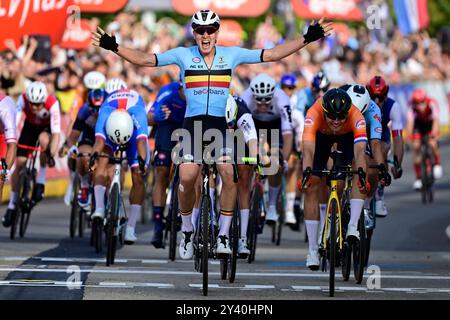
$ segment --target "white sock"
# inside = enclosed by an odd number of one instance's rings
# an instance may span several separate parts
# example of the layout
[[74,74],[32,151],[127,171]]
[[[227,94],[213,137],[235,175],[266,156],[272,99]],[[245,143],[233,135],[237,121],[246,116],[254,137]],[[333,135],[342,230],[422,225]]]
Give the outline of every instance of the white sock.
[[181,215],[182,219],[182,232],[192,232],[194,229],[193,225],[191,221],[192,217],[192,213],[188,215]]
[[357,226],[360,215],[364,204],[364,200],[360,199],[351,199],[350,202],[350,218],[349,225],[352,225]]
[[40,167],[40,169],[36,178],[36,183],[40,184],[44,184],[45,186],[46,178],[46,167]]
[[281,185],[280,185],[276,187],[269,186],[269,206],[276,206],[276,203],[279,191],[281,187]]
[[197,223],[197,221],[200,209],[194,207],[192,211],[191,220],[192,226],[193,224],[194,230],[195,230]]
[[214,199],[215,199],[214,195],[215,191],[215,188],[209,188],[209,192],[211,205],[211,212],[214,214],[211,216],[215,217],[215,210],[214,212],[215,207],[215,203]]
[[309,247],[309,252],[317,252],[318,250],[318,229],[319,221],[315,220],[305,220],[305,223],[308,237]]
[[106,191],[106,187],[101,185],[95,185],[94,187],[95,199],[96,209],[104,210],[104,196]]
[[319,203],[320,219],[320,231],[321,233],[324,228],[324,227],[326,219],[326,214],[327,204],[323,203],[321,203],[320,205]]
[[224,235],[228,237],[230,227],[232,219],[232,216],[226,216],[222,214],[220,216],[219,222],[220,228],[219,235],[222,236]]
[[10,198],[8,206],[8,209],[13,209],[14,211],[15,207],[15,204],[17,200],[18,194],[16,192],[12,191],[11,190]]
[[293,212],[295,199],[296,195],[296,193],[294,192],[288,192],[286,195],[286,211],[289,212]]
[[141,209],[141,205],[132,204],[130,207],[130,212],[128,216],[128,219],[127,226],[134,228],[136,227],[137,220],[139,215],[140,215]]
[[87,174],[83,176],[79,175],[80,180],[80,184],[81,188],[89,188],[90,184],[90,179],[88,174]]
[[240,220],[241,234],[241,238],[247,238],[247,232],[249,217],[249,209],[241,209],[240,212]]

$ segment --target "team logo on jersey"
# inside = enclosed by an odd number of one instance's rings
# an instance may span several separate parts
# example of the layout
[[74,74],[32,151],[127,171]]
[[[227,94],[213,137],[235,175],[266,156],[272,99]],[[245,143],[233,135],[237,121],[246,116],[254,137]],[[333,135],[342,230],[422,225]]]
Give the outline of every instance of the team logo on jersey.
[[304,126],[312,126],[314,123],[313,119],[309,117],[306,117],[305,119]]
[[198,57],[195,57],[191,60],[195,63],[200,63],[201,61],[202,60]]
[[218,62],[222,64],[223,62],[224,64],[224,58],[225,57],[221,56],[220,55],[219,60]]
[[366,123],[364,119],[361,119],[357,121],[355,125],[357,129],[366,127]]
[[377,127],[376,129],[375,127],[375,132],[380,133],[382,133],[382,128],[381,127]]
[[376,115],[375,113],[374,118],[377,119],[381,124],[382,120],[377,113]]

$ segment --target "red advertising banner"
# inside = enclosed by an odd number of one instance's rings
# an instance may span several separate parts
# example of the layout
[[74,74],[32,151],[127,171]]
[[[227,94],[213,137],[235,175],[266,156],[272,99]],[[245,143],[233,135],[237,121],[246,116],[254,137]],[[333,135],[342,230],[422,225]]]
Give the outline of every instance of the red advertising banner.
[[0,50],[6,49],[5,42],[13,40],[17,48],[20,45],[22,36],[36,34],[47,35],[50,37],[52,44],[58,44],[61,40],[65,29],[68,16],[68,8],[73,2],[73,0],[55,0],[51,1],[45,0],[8,0],[4,1],[0,1]]
[[94,12],[113,13],[118,11],[124,8],[128,1],[129,0],[74,0],[74,4],[80,6],[81,12]]
[[363,12],[358,7],[358,3],[361,0],[292,0],[292,6],[295,13],[300,17],[306,19],[319,19],[324,16],[327,19],[337,19],[351,21],[361,21],[364,17]]
[[270,5],[270,0],[172,0],[172,4],[176,12],[185,15],[191,15],[199,10],[208,9],[212,10],[220,16],[249,17],[254,17],[262,15],[266,11],[267,11]]
[[225,46],[240,46],[243,35],[243,30],[241,26],[237,21],[233,20],[221,20],[220,25],[220,29],[218,39],[218,45]]
[[90,21],[82,19],[77,27],[76,24],[69,28],[65,31],[61,42],[60,47],[67,49],[83,50],[89,47],[91,43],[91,30],[93,29],[91,26]]

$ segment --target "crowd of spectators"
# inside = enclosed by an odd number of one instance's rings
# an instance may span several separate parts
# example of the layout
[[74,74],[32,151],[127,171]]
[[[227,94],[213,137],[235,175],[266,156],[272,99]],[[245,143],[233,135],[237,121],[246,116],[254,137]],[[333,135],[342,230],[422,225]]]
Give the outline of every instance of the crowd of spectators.
[[[277,80],[285,73],[293,73],[298,77],[299,89],[308,85],[314,74],[323,69],[334,85],[352,82],[365,84],[374,74],[381,74],[390,83],[405,83],[420,80],[444,80],[450,77],[450,63],[449,52],[444,52],[440,43],[425,31],[405,37],[394,26],[380,30],[370,30],[363,26],[351,29],[343,24],[336,24],[336,32],[331,36],[308,47],[278,63],[239,66],[235,71],[232,87],[233,92],[240,93],[249,83],[252,77],[261,72],[266,72]],[[32,37],[24,37],[22,45],[17,49],[13,43],[7,43],[8,49],[0,54],[1,92],[9,94],[15,99],[22,93],[30,80],[43,80],[48,86],[49,92],[57,94],[60,100],[63,113],[69,112],[74,99],[83,93],[82,76],[93,69],[104,73],[107,78],[120,77],[126,81],[129,87],[138,91],[144,98],[147,103],[151,103],[161,86],[179,78],[178,66],[171,66],[160,68],[142,68],[131,65],[111,52],[102,51],[92,46],[83,51],[65,50],[55,45],[51,47],[51,64],[34,59],[38,41]],[[107,32],[114,32],[120,44],[147,52],[163,52],[178,45],[187,46],[193,44],[187,17],[185,25],[180,25],[167,17],[157,21],[153,13],[136,14],[128,12],[121,12],[105,28]],[[277,31],[269,15],[266,20],[258,26],[256,32],[248,37],[247,42],[240,44],[249,48],[269,48],[285,40],[284,35]],[[101,22],[98,18],[90,18],[93,29]]]

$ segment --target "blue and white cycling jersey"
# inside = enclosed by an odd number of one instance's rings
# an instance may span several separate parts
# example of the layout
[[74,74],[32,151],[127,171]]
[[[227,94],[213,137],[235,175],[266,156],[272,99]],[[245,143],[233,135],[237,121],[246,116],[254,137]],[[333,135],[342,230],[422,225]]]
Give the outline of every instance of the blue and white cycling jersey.
[[366,122],[366,123],[368,130],[368,136],[370,140],[376,139],[381,140],[382,132],[381,115],[381,111],[377,104],[374,101],[370,100],[369,106],[364,115]]
[[183,122],[185,116],[186,108],[186,100],[182,99],[179,92],[180,86],[179,82],[174,82],[169,84],[162,87],[159,92],[155,102],[151,108],[149,112],[156,113],[164,106],[168,108],[171,112],[169,118],[162,122],[169,123],[181,126]]
[[216,46],[214,58],[210,69],[207,65],[199,50],[198,46],[193,46],[188,48],[182,47],[175,48],[160,54],[155,54],[156,60],[156,66],[163,66],[173,64],[177,64],[180,68],[187,102],[186,117],[192,117],[202,115],[209,115],[219,117],[224,117],[225,113],[225,108],[230,86],[233,69],[240,64],[249,64],[262,62],[264,49],[253,50],[237,47],[230,47]]
[[314,103],[316,99],[313,96],[311,88],[307,87],[297,93],[297,101],[294,107],[294,108],[298,110],[304,115],[305,115],[308,110]]
[[[133,120],[134,126],[134,131],[127,148],[127,156],[136,159],[129,162],[131,167],[136,167],[139,165],[137,159],[138,154],[137,149],[137,139],[143,139],[147,140],[148,134],[148,124],[145,103],[141,96],[135,91],[126,89],[117,91],[116,91],[108,96],[107,100],[103,103],[99,111],[98,119],[95,128],[95,137],[105,140],[107,145],[114,151],[119,147],[116,145],[107,138],[106,129],[106,123],[109,116],[114,110],[120,109],[124,109],[129,113]],[[147,165],[150,157],[148,144],[147,147]]]

